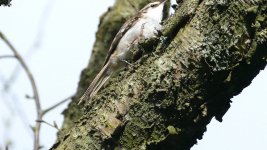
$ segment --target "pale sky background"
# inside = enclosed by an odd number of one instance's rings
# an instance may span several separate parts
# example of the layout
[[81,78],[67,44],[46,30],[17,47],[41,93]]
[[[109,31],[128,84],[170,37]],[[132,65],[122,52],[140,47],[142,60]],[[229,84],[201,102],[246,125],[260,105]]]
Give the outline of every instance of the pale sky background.
[[[12,7],[0,7],[0,29],[7,37],[24,57],[33,73],[39,89],[41,99],[42,107],[46,108],[52,105],[75,92],[77,87],[81,70],[86,67],[94,41],[100,15],[106,11],[108,7],[113,5],[114,0],[89,1],[87,0],[57,0],[12,0]],[[232,106],[225,116],[222,124],[214,120],[208,125],[207,131],[204,135],[203,140],[199,141],[191,150],[249,150],[253,149],[258,150],[267,150],[267,104],[266,100],[267,94],[267,70],[265,69],[253,80],[252,84],[248,87],[239,95],[233,98]],[[33,101],[25,98],[26,94],[31,95],[32,91],[27,77],[23,71],[21,71],[17,80],[10,90],[10,93],[5,93],[3,84],[9,77],[17,63],[14,59],[4,59],[0,61],[0,150],[4,149],[5,143],[12,140],[12,145],[11,150],[28,150],[32,149],[33,139],[29,125],[34,125],[35,115],[35,109]],[[49,149],[56,139],[56,130],[44,124],[43,123],[41,131],[41,144],[44,145],[44,150]],[[60,127],[63,119],[61,112],[67,107],[67,103],[50,112],[43,119],[51,123],[55,120]],[[6,45],[0,40],[0,55],[12,54]],[[39,46],[32,48],[34,41],[39,37]]]

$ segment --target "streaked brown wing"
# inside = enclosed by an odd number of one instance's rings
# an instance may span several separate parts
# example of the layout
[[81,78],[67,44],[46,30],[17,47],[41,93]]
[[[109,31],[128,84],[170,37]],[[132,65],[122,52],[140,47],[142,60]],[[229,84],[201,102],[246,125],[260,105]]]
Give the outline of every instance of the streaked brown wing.
[[134,25],[136,24],[136,20],[139,19],[140,16],[138,15],[136,15],[134,16],[124,23],[122,27],[120,29],[113,40],[109,49],[108,54],[106,57],[104,64],[105,65],[108,61],[111,55],[112,55],[116,48],[119,42],[124,35],[128,30],[129,29]]

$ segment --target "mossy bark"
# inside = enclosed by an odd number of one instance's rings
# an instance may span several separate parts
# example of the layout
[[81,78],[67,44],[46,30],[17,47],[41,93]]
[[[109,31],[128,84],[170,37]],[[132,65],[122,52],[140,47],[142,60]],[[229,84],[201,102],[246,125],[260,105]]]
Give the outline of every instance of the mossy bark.
[[84,149],[173,149],[188,150],[195,144],[197,139],[201,139],[207,125],[214,116],[219,122],[230,107],[230,99],[251,83],[252,79],[266,66],[267,58],[267,0],[234,0],[230,1],[224,0],[220,1],[210,0],[185,0],[173,16],[165,20],[163,35],[156,41],[143,41],[137,49],[147,52],[132,65],[128,67],[118,75],[113,77],[103,89],[92,99],[86,102],[85,106],[77,106],[76,104],[79,98],[97,72],[108,49],[110,42],[121,25],[127,18],[135,13],[132,5],[139,9],[149,1],[133,1],[117,0],[116,5],[102,16],[97,34],[92,56],[88,68],[83,71],[77,94],[65,112],[65,121],[57,141],[51,149],[61,150]]

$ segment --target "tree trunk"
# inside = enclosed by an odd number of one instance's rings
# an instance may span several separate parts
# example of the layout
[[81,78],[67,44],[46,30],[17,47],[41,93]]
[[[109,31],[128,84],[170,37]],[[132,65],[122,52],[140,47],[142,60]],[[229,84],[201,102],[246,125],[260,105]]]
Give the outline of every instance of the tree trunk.
[[136,12],[135,8],[140,9],[150,1],[137,0],[133,1],[117,0],[116,4],[105,13],[101,18],[92,55],[88,66],[82,73],[77,93],[70,104],[68,109],[64,110],[65,120],[57,141],[51,149],[59,150],[64,149],[70,150],[77,149],[153,149],[176,149],[186,150],[191,148],[196,143],[197,139],[201,139],[207,125],[214,116],[219,122],[230,107],[230,99],[241,92],[267,63],[267,0],[223,0],[219,1],[211,0],[184,0],[173,16],[165,20],[162,36],[157,40],[143,40],[135,51],[143,53],[142,57],[117,75],[112,77],[106,86],[94,97],[81,107],[77,105],[78,100],[102,65],[105,55],[114,36],[124,21]]

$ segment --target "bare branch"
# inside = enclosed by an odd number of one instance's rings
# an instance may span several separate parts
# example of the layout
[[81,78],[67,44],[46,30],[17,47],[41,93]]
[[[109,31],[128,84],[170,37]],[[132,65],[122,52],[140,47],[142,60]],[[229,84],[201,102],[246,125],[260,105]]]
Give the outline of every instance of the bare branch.
[[[32,88],[35,102],[37,114],[37,120],[42,120],[42,112],[39,95],[37,87],[33,76],[29,68],[22,57],[21,56],[18,52],[5,36],[1,31],[0,33],[0,37],[7,45],[14,54],[14,55],[21,65],[25,71],[30,81]],[[40,122],[36,122],[34,134],[34,150],[38,150],[40,145],[39,140],[39,135],[41,124]]]
[[16,57],[13,55],[2,55],[4,56],[0,56],[0,60],[1,59],[14,58]]
[[46,122],[48,121],[40,120],[36,120],[36,122],[43,123],[47,124],[47,125],[52,127],[58,130],[59,130],[59,129],[56,123],[54,121],[54,125],[51,125],[53,124]]
[[50,111],[54,109],[64,103],[70,100],[74,95],[72,95],[64,99],[52,106],[42,111],[42,116],[43,116]]
[[[23,110],[22,107],[21,103],[18,99],[17,95],[12,90],[7,93],[7,95],[8,93],[11,101],[6,101],[4,100],[3,102],[5,106],[3,107],[8,107],[6,108],[12,112],[15,111],[18,115],[23,125],[27,131],[27,134],[28,132],[29,136],[33,136],[33,132],[27,127],[29,126],[28,124],[29,122],[27,116]],[[0,94],[2,99],[1,100],[6,98],[6,93],[4,92],[6,92],[4,88],[2,90],[1,88]],[[3,84],[5,80],[6,81],[5,77],[1,76],[1,71],[0,74],[0,85],[2,82]]]
[[42,118],[45,114],[64,103],[71,99],[72,95],[66,98],[52,106],[44,110],[42,110],[40,102],[39,93],[37,88],[36,83],[32,74],[29,68],[26,63],[22,57],[15,48],[5,36],[4,34],[0,32],[0,37],[7,45],[14,54],[15,55],[6,55],[0,56],[0,60],[2,58],[15,58],[20,64],[25,71],[30,81],[32,87],[33,93],[33,97],[26,95],[26,98],[29,98],[34,100],[36,107],[37,115],[36,124],[35,124],[33,132],[34,132],[34,150],[38,150],[40,147],[40,133],[41,123],[44,123],[57,129],[58,129],[57,125],[54,121],[54,125],[42,120]]
[[[24,57],[25,58],[28,60],[32,57],[31,56],[39,50],[42,44],[43,39],[44,35],[44,31],[47,21],[49,18],[51,11],[53,8],[53,6],[56,1],[57,0],[48,0],[46,6],[45,6],[43,11],[40,17],[41,18],[38,24],[37,28],[37,32],[34,39],[35,39],[31,45],[29,49],[26,53]],[[16,81],[18,76],[20,75],[21,69],[19,65],[16,65],[13,70],[8,80],[4,83],[4,87],[6,87],[6,90],[9,90]]]

